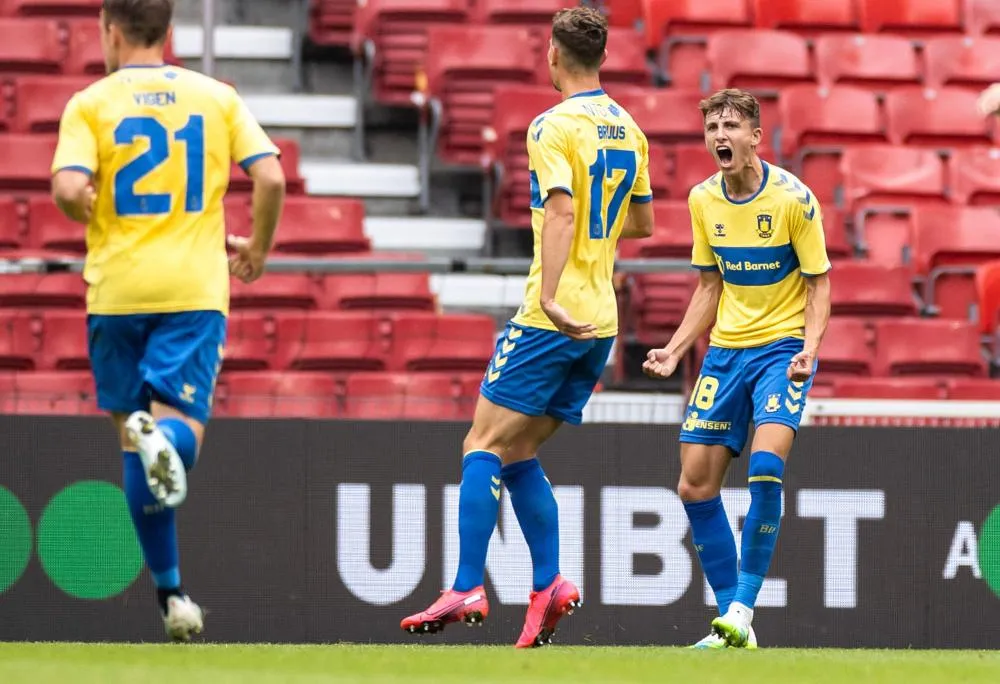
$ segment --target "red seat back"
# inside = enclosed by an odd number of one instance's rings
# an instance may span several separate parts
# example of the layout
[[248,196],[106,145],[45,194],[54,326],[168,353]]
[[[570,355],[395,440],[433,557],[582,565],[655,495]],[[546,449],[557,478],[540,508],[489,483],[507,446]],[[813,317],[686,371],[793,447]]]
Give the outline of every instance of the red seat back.
[[0,307],[9,308],[37,308],[41,309],[64,308],[81,308],[85,305],[86,285],[80,274],[62,273],[44,275],[36,274],[0,275]]
[[30,197],[28,204],[28,215],[32,244],[38,247],[82,255],[86,253],[85,226],[75,222],[66,217],[52,201],[49,197],[45,196]]
[[966,9],[966,28],[968,32],[976,35],[989,33],[1000,34],[1000,5],[994,0],[967,0]]
[[833,384],[833,397],[849,399],[882,399],[905,400],[941,400],[947,397],[945,386],[936,378],[837,378]]
[[[31,73],[58,73],[61,65],[67,53],[67,33],[58,21],[46,19],[0,18],[0,69],[10,72]],[[88,23],[93,23],[93,33],[97,32],[97,18]],[[99,42],[96,49],[100,50]]]
[[14,114],[12,118],[12,129],[19,132],[47,132],[54,133],[58,131],[59,123],[66,105],[73,95],[89,86],[96,79],[85,77],[81,78],[45,76],[25,76],[17,79],[14,87],[15,99]]
[[881,31],[900,32],[911,34],[935,33],[948,30],[957,31],[961,30],[961,16],[960,5],[962,0],[860,0],[859,4],[863,31],[872,33]]
[[813,80],[808,47],[804,39],[794,33],[770,30],[747,30],[733,29],[714,33],[709,39],[707,52],[712,86],[716,88],[734,87],[747,88],[779,88],[792,83]]
[[650,49],[658,49],[666,36],[678,34],[705,34],[716,29],[735,26],[749,26],[751,22],[750,6],[745,0],[671,0],[667,2],[660,0],[642,0],[642,17],[646,32],[647,44]]
[[992,147],[967,147],[954,149],[949,157],[948,165],[949,187],[953,202],[964,205],[985,204],[995,206],[1000,205],[1000,149]]
[[495,325],[492,317],[476,315],[440,315],[415,313],[397,315],[393,325],[393,352],[391,358],[392,370],[405,371],[481,371],[485,368],[495,344]]
[[51,163],[55,152],[56,140],[54,136],[38,135],[9,134],[0,136],[0,190],[48,191],[51,183]]
[[753,0],[753,10],[756,25],[763,28],[808,31],[857,30],[860,20],[852,0]]
[[825,85],[839,83],[863,85],[870,88],[893,87],[902,83],[915,83],[920,81],[921,73],[917,55],[910,41],[897,36],[857,35],[823,35],[816,40],[815,47],[817,81]]
[[869,204],[880,202],[895,205],[927,199],[943,199],[945,190],[944,181],[944,165],[939,156],[932,150],[908,147],[883,145],[848,147],[841,157],[841,169],[844,179],[844,199],[849,207],[856,207],[862,202]]
[[831,310],[834,315],[869,316],[901,316],[916,315],[918,310],[912,286],[910,269],[903,267],[887,267],[873,263],[846,261],[837,264],[831,273]]
[[996,81],[996,76],[1000,71],[1000,38],[974,38],[967,36],[942,36],[926,40],[923,51],[926,65],[925,79],[928,86],[936,88],[945,85],[957,85],[977,87],[985,87]]
[[364,204],[360,200],[344,198],[289,197],[285,203],[280,224],[276,236],[274,248],[280,252],[307,254],[349,253],[370,250],[370,242],[364,233]]
[[981,353],[978,332],[973,324],[961,321],[913,318],[909,319],[884,319],[876,323],[876,366],[879,374],[900,376],[905,375],[962,375],[976,377],[985,376],[986,366]]
[[1000,312],[1000,260],[983,263],[978,267],[975,278],[975,284],[977,296],[980,332],[984,334],[993,334],[997,331],[998,323],[998,312]]
[[825,87],[808,84],[800,84],[783,88],[779,101],[779,124],[781,128],[781,146],[785,154],[791,154],[804,145],[842,146],[846,144],[885,140],[880,109],[877,98],[871,91],[853,86],[839,86]]
[[647,89],[633,89],[620,93],[615,99],[629,113],[646,135],[648,140],[660,143],[672,143],[688,141],[702,141],[704,137],[703,117],[697,105],[704,95],[694,90],[669,90],[649,88]]
[[380,371],[387,367],[391,327],[387,320],[369,313],[327,312],[314,312],[309,314],[278,314],[277,319],[278,349],[277,354],[279,367],[295,370],[318,371]]
[[821,348],[819,366],[816,382],[820,384],[828,384],[836,377],[847,375],[856,376],[870,376],[874,358],[871,342],[872,338],[870,330],[866,322],[860,319],[840,317],[831,317]]
[[976,109],[977,94],[973,91],[955,87],[946,87],[936,90],[925,89],[920,87],[905,87],[895,89],[886,96],[885,103],[889,140],[895,144],[902,145],[922,144],[943,147],[990,143],[992,139],[993,121],[980,116]]

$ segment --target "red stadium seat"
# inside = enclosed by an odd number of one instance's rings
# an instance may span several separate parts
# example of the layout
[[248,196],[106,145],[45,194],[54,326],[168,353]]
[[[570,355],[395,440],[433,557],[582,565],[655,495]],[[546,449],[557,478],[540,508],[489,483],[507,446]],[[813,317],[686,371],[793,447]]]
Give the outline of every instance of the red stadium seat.
[[0,328],[0,369],[7,370],[33,370],[36,366],[36,359],[41,353],[43,337],[41,319],[30,312],[16,311],[4,316],[4,321]]
[[215,408],[217,414],[232,417],[272,417],[331,418],[341,416],[340,400],[343,390],[344,380],[332,373],[282,372],[236,373],[223,374],[217,387]]
[[903,84],[920,82],[921,77],[920,66],[913,45],[905,38],[894,36],[860,35],[823,35],[816,40],[815,47],[817,80],[824,85],[837,83],[862,85],[869,88],[888,88]]
[[297,314],[281,314],[277,321],[278,343],[278,362],[280,367],[292,370],[317,371],[384,371],[389,359],[391,324],[388,320],[369,313],[327,312],[315,312],[307,315]]
[[924,55],[926,66],[925,80],[928,86],[936,88],[946,85],[985,87],[995,82],[1000,69],[1000,38],[974,38],[966,36],[943,36],[926,40],[924,47]]
[[[272,140],[279,149],[280,155],[280,162],[286,178],[287,191],[289,195],[305,194],[304,180],[300,174],[300,148],[298,142],[292,139],[276,138]],[[244,172],[237,164],[238,160],[234,160],[230,174],[231,178],[229,187],[230,193],[251,192],[253,188],[253,183],[248,173]]]
[[670,191],[671,179],[668,169],[670,163],[670,155],[676,152],[677,148],[685,146],[681,145],[663,145],[656,143],[649,143],[648,153],[649,157],[649,167],[650,183],[654,198],[661,199],[667,197]]
[[59,370],[88,370],[90,366],[87,344],[87,332],[86,313],[82,311],[51,311],[43,313],[41,321],[43,340],[42,350],[36,361],[40,368]]
[[102,7],[102,0],[1,0],[0,5],[0,14],[7,16],[48,16],[61,17],[78,15],[96,19]]
[[905,377],[903,378],[837,378],[833,384],[833,397],[849,399],[882,399],[905,400],[941,400],[947,397],[945,386],[936,378]]
[[[718,173],[718,169],[712,156],[706,149],[704,143],[670,145],[667,151],[669,189],[668,196],[672,199],[686,202],[690,189]],[[763,149],[758,148],[758,154],[766,156]],[[651,156],[651,166],[653,161]]]
[[446,161],[458,164],[480,164],[484,144],[483,133],[493,120],[495,86],[501,83],[530,83],[538,69],[538,58],[532,35],[527,29],[507,26],[494,27],[484,26],[466,27],[438,26],[428,28],[429,43],[425,65],[426,83],[425,95],[441,103],[443,111],[438,142],[438,155]]
[[860,7],[862,30],[867,33],[882,32],[891,32],[911,34],[938,33],[944,31],[961,31],[961,21],[960,0],[860,0]]
[[704,129],[703,118],[698,105],[703,96],[700,92],[693,90],[661,89],[649,88],[647,89],[632,89],[618,94],[615,98],[629,113],[646,135],[649,141],[667,144],[679,142],[704,141]]
[[495,346],[496,334],[493,317],[474,315],[439,315],[414,313],[397,315],[393,324],[393,350],[389,370],[404,371],[483,372]]
[[[249,236],[252,231],[252,219],[250,202],[247,196],[238,194],[230,194],[225,197],[223,202],[226,233],[241,236]],[[286,198],[286,206],[290,200]]]
[[855,9],[853,0],[753,0],[753,7],[756,25],[763,28],[793,30],[811,32],[841,30],[857,31],[859,27],[859,17]]
[[[345,417],[356,419],[398,419],[444,421],[467,419],[468,412],[464,405],[464,377],[460,375],[431,373],[421,374],[408,374],[358,373],[350,376],[346,382]],[[476,380],[482,380],[482,372],[474,376]]]
[[414,310],[433,311],[436,305],[434,296],[430,290],[429,279],[427,273],[373,273],[369,274],[347,274],[326,276],[320,281],[318,294],[322,309],[363,310]]
[[310,3],[309,39],[319,45],[345,47],[350,45],[351,33],[353,29],[355,16],[358,6],[357,0],[320,0]]
[[13,387],[9,398],[15,413],[26,415],[92,415],[100,413],[97,404],[94,383],[91,373],[84,371],[42,372],[17,372],[13,377]]
[[0,196],[0,250],[18,249],[26,244],[29,238],[26,224],[23,218],[24,213],[22,205],[13,198]]
[[1000,380],[994,379],[960,378],[954,378],[947,381],[947,390],[948,398],[952,400],[973,401],[1000,401]]
[[864,320],[834,316],[830,319],[821,349],[821,360],[816,380],[816,384],[830,384],[836,377],[851,376],[866,376],[871,375],[874,357],[871,341],[872,337],[869,326]]
[[39,196],[28,199],[28,219],[32,244],[42,248],[82,255],[86,253],[85,231],[86,227],[67,218],[58,208],[48,196]]
[[716,32],[709,38],[707,51],[712,88],[735,87],[757,89],[771,89],[783,87],[791,83],[813,80],[808,48],[804,39],[790,32],[763,30],[744,30],[735,29]]
[[992,259],[1000,259],[1000,214],[987,208],[929,207],[913,213],[914,230],[912,251],[914,264],[918,271],[927,274],[925,297],[932,310],[946,318],[973,319],[977,300],[975,274],[978,266]]
[[57,132],[63,111],[70,98],[76,93],[94,82],[94,79],[86,78],[40,76],[27,76],[17,79],[15,85],[15,104],[11,124],[12,130],[19,132]]
[[910,375],[959,375],[977,377],[985,375],[986,365],[981,352],[978,332],[973,324],[961,321],[913,318],[909,319],[887,319],[876,322],[876,366],[879,375],[905,376]]
[[80,274],[61,273],[44,275],[30,274],[0,276],[0,308],[37,308],[41,309],[62,308],[81,308],[85,305],[86,293],[86,285]]
[[886,95],[885,104],[889,140],[895,144],[902,145],[920,144],[941,147],[975,144],[989,144],[992,140],[993,122],[979,115],[976,109],[977,94],[973,91],[955,87],[945,87],[938,90],[931,90],[918,87],[902,87],[894,90]]
[[227,335],[222,372],[239,371],[258,371],[272,368],[277,347],[277,324],[273,315],[259,312],[234,312],[228,318]]
[[654,274],[636,274],[631,278],[628,296],[628,312],[635,322],[637,338],[641,341],[659,345],[680,325],[697,282],[697,275],[693,273],[656,273]]
[[[0,70],[8,72],[35,73],[58,73],[62,62],[66,54],[66,35],[58,22],[45,19],[16,19],[6,18],[0,20]],[[96,17],[92,22],[96,34],[97,24]],[[96,49],[100,50],[99,42]]]
[[70,74],[91,74],[97,76],[104,76],[106,72],[106,67],[102,50],[99,25],[96,20],[81,20],[66,22],[69,33],[69,48],[67,56],[63,64],[63,73]]
[[978,318],[980,326],[980,332],[985,335],[993,335],[997,333],[1000,326],[1000,319],[998,315],[1000,311],[1000,261],[991,261],[981,264],[977,269],[975,279],[978,307]]
[[492,124],[483,131],[485,141],[484,158],[490,166],[489,177],[494,183],[493,211],[507,226],[528,227],[531,221],[530,197],[530,182],[526,144],[527,132],[533,120],[560,101],[558,93],[550,87],[543,86],[506,84],[497,86],[494,91],[495,100],[505,102],[503,107],[494,108]]
[[305,274],[281,273],[271,273],[248,285],[234,278],[230,281],[231,293],[231,308],[236,309],[317,309],[317,284],[315,279]]
[[976,35],[991,33],[996,34],[1000,33],[1000,5],[994,0],[967,0],[966,11],[966,28],[969,33]]
[[429,42],[427,31],[429,27],[443,23],[460,24],[466,21],[468,13],[468,0],[370,0],[358,5],[354,32],[351,39],[356,58],[364,57],[372,71],[372,92],[376,101],[383,104],[408,106],[412,104],[411,95],[417,87],[416,78],[417,71],[425,62]]
[[692,229],[687,202],[679,200],[657,201],[653,203],[655,226],[653,235],[647,239],[620,242],[620,246],[627,250],[626,244],[635,247],[635,256],[645,258],[675,258],[690,259],[692,247]]
[[54,136],[11,134],[0,136],[0,189],[5,190],[48,191],[50,187],[51,177],[50,167],[55,151],[56,140]]
[[555,13],[566,6],[565,0],[477,0],[472,5],[470,18],[473,22],[491,25],[504,24],[549,26]]
[[846,148],[841,159],[841,169],[844,179],[844,199],[849,207],[858,208],[862,205],[882,204],[898,206],[928,200],[943,200],[945,192],[943,162],[933,150],[887,145],[872,145]]
[[[606,87],[626,84],[643,85],[651,85],[651,75],[642,38],[634,29],[622,29],[613,27],[609,29],[607,44],[607,60],[600,66],[601,82]],[[559,0],[559,4],[565,4],[564,0]],[[613,95],[619,90],[615,87]]]
[[878,100],[873,93],[865,89],[849,86],[826,87],[809,84],[791,85],[782,90],[779,100],[779,124],[782,130],[782,153],[789,156],[804,146],[816,145],[841,147],[847,144],[885,140]]
[[831,308],[833,315],[867,316],[909,316],[918,314],[918,308],[912,285],[912,271],[904,267],[886,267],[879,264],[854,261],[846,261],[837,264],[832,271]]
[[1000,149],[992,147],[973,147],[954,149],[948,159],[949,185],[952,202],[962,205],[987,205],[996,206],[1000,205]]
[[737,26],[751,26],[750,8],[746,0],[642,0],[643,19],[645,27],[648,47],[655,50],[661,46],[665,37],[679,34],[692,35],[704,35],[714,29]]
[[831,205],[821,209],[828,256],[834,260],[851,257],[854,253],[854,245],[848,234],[845,215],[843,211]]
[[275,251],[305,254],[320,254],[365,252],[370,249],[370,242],[364,233],[364,205],[361,200],[305,197],[291,197],[286,200],[274,245]]

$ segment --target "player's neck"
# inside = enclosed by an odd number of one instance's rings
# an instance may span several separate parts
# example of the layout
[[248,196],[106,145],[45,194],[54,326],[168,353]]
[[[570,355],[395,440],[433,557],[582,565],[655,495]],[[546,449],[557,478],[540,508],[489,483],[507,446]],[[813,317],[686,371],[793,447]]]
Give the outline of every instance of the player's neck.
[[599,78],[596,74],[588,75],[573,76],[567,75],[560,79],[562,100],[566,100],[578,94],[602,89]]
[[159,66],[164,64],[164,53],[162,46],[153,46],[149,47],[145,47],[123,48],[119,56],[120,68],[143,66]]
[[726,193],[732,200],[742,200],[751,197],[758,191],[763,180],[763,166],[760,158],[754,155],[748,164],[742,168],[729,173],[723,172]]

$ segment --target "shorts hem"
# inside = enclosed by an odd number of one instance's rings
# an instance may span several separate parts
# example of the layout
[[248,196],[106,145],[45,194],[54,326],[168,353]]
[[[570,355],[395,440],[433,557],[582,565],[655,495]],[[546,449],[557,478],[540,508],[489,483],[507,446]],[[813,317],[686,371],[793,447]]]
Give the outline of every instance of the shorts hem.
[[733,441],[725,438],[704,437],[693,435],[682,434],[679,439],[679,443],[687,443],[707,445],[711,446],[720,445],[727,447],[732,453],[734,458],[738,458],[742,450],[742,446],[736,447]]
[[537,417],[545,414],[545,410],[541,408],[536,408],[515,400],[503,397],[485,387],[481,387],[480,394],[489,401],[497,405],[527,416]]
[[545,415],[556,419],[568,424],[576,426],[582,424],[582,414],[578,415],[550,409],[545,412]]

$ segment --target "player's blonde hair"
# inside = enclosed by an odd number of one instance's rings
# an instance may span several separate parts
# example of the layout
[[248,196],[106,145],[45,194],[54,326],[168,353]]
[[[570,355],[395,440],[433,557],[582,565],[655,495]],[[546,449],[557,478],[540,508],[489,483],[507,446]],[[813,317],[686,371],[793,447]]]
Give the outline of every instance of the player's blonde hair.
[[714,114],[728,111],[737,114],[740,118],[750,121],[752,128],[760,128],[760,104],[756,97],[747,91],[735,88],[730,88],[719,91],[707,98],[700,101],[699,106],[704,118]]
[[174,0],[103,0],[102,7],[105,23],[117,25],[129,43],[139,46],[150,47],[164,42],[173,17]]
[[567,54],[574,63],[587,70],[597,70],[602,62],[607,43],[608,29],[607,20],[602,13],[595,9],[587,7],[574,7],[560,10],[554,15],[552,26],[552,37]]

